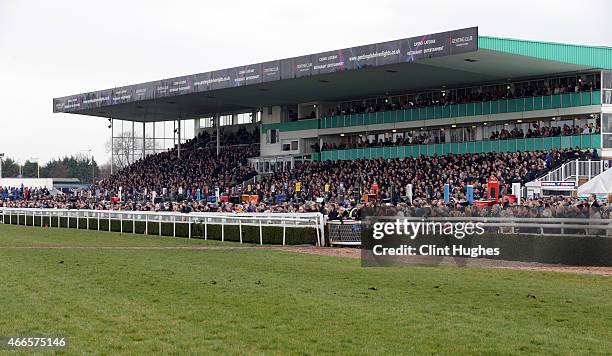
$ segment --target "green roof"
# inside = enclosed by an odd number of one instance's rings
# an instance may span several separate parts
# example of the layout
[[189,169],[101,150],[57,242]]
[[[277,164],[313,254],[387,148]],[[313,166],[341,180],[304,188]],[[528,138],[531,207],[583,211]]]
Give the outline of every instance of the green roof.
[[558,43],[533,41],[483,36],[479,36],[479,49],[483,49],[507,53],[516,55],[532,57],[547,60],[586,66],[593,68],[612,69],[612,47],[578,45]]

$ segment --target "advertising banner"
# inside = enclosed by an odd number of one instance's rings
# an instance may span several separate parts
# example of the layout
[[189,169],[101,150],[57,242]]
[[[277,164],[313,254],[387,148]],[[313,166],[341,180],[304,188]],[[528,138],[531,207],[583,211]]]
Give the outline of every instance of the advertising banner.
[[395,64],[476,51],[478,47],[478,27],[472,27],[463,29],[343,49],[266,62],[196,74],[94,92],[53,99],[53,112],[78,112],[84,110],[119,104],[215,90],[282,80],[286,80],[357,69]]

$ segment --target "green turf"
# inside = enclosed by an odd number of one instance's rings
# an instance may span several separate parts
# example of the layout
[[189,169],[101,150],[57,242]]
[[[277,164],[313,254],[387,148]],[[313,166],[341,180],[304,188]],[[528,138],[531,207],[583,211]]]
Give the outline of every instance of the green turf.
[[[69,353],[138,354],[150,353],[309,354],[342,354],[487,353],[553,353],[612,353],[612,279],[585,275],[504,270],[437,267],[360,268],[359,260],[298,254],[260,249],[238,251],[134,250],[0,249],[0,335],[67,335],[70,339]],[[29,245],[73,245],[156,246],[160,244],[203,245],[201,241],[119,236],[114,234],[0,226],[0,246],[27,240]]]

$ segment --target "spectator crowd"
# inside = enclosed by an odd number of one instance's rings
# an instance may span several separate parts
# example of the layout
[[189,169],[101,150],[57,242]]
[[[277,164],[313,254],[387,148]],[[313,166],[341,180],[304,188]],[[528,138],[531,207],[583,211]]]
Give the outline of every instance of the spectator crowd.
[[525,133],[524,130],[517,128],[510,130],[503,129],[500,131],[495,131],[491,133],[490,138],[492,140],[499,140],[521,138],[551,137],[562,136],[568,136],[586,134],[594,134],[600,132],[600,127],[598,123],[596,127],[592,123],[586,124],[582,127],[575,125],[565,125],[562,127],[541,127],[537,124],[534,123]]
[[[560,85],[556,84],[547,86],[542,82],[538,83],[531,82],[517,83],[512,85],[508,84],[503,90],[499,87],[469,88],[461,91],[453,90],[440,92],[435,95],[420,94],[414,95],[406,95],[399,101],[387,98],[383,100],[374,100],[354,101],[340,104],[333,108],[328,109],[325,116],[332,116],[358,114],[411,109],[416,108],[461,104],[508,99],[514,99],[528,97],[542,96],[599,90],[599,83],[579,81],[574,84]],[[307,118],[314,118],[312,112]]]
[[[593,158],[596,152],[569,149],[534,152],[459,154],[440,156],[421,156],[417,158],[340,161],[306,162],[289,171],[276,172],[269,176],[255,179],[256,172],[247,165],[247,158],[257,156],[259,152],[257,145],[226,146],[217,158],[215,150],[201,148],[183,151],[180,160],[174,150],[150,156],[127,167],[87,191],[81,191],[71,196],[53,195],[46,189],[12,188],[0,188],[0,207],[43,208],[201,212],[323,212],[332,219],[359,218],[363,207],[386,205],[412,210],[419,208],[441,210],[455,208],[472,211],[467,201],[466,185],[474,186],[474,200],[486,198],[486,181],[493,176],[499,180],[502,195],[510,194],[511,184],[515,182],[526,183],[570,160]],[[543,211],[547,209],[553,214],[563,206],[579,209],[584,202],[568,199],[555,200],[538,199],[526,201],[523,206]],[[444,184],[450,184],[450,202],[444,203]],[[239,194],[257,195],[256,201],[242,201]],[[233,195],[232,199],[219,200],[208,197]],[[521,214],[521,207],[515,207],[512,214]],[[509,201],[498,203],[499,207],[509,206]]]
[[156,196],[169,196],[175,199],[182,197],[194,197],[199,188],[201,197],[214,193],[215,186],[223,191],[227,188],[240,184],[256,175],[255,171],[247,165],[247,158],[258,156],[259,152],[258,144],[231,146],[223,149],[217,157],[215,149],[203,148],[182,151],[179,159],[176,149],[154,155],[148,156],[123,169],[109,178],[101,181],[96,188],[98,196],[102,190],[107,195],[116,196],[120,194],[127,199],[152,199]]

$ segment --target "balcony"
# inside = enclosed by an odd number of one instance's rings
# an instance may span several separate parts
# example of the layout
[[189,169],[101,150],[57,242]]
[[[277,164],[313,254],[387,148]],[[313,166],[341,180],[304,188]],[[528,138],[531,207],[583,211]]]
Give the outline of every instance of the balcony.
[[354,126],[385,124],[421,120],[427,120],[507,113],[566,108],[601,104],[601,92],[596,90],[591,92],[568,93],[553,95],[501,100],[442,106],[434,106],[392,111],[324,117],[320,119],[320,128],[325,129]]
[[[594,148],[598,150],[601,146],[601,134],[586,134],[584,135],[530,138],[499,140],[487,140],[417,145],[376,147],[322,151],[319,156],[321,161],[332,160],[376,159],[380,158],[387,159],[411,157],[453,154],[471,154],[495,152],[510,152],[539,151],[555,149],[574,148],[578,147],[582,149]],[[319,155],[313,155],[313,160],[317,159]]]

